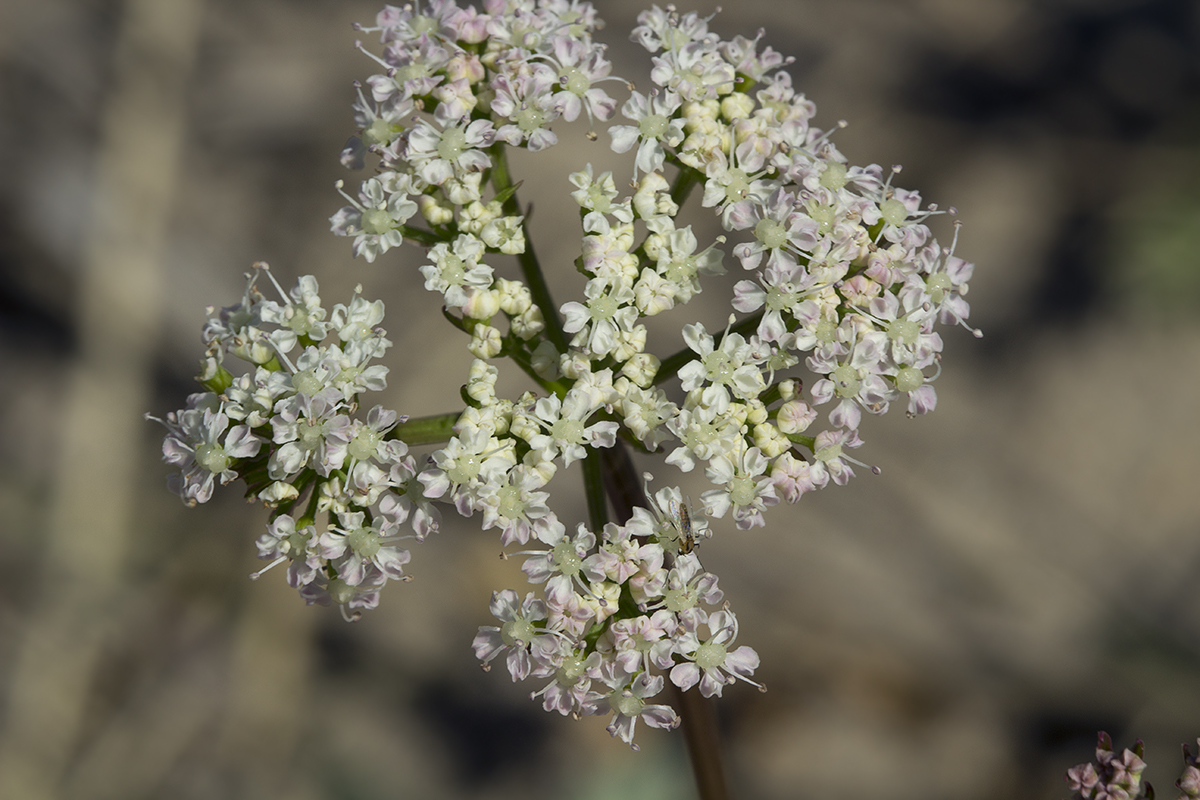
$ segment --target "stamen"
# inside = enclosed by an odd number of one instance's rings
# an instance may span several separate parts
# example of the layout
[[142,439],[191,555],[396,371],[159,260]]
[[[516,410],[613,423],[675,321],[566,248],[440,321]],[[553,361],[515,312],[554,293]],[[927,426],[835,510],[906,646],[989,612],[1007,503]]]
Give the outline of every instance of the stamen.
[[260,570],[250,574],[249,579],[256,582],[264,574],[271,569],[279,564],[288,560],[287,556],[280,556],[265,567]]

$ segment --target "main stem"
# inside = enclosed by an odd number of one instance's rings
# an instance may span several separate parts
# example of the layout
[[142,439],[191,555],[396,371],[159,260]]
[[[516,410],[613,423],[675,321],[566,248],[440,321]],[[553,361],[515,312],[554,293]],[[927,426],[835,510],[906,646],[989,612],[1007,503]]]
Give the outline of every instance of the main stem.
[[[667,681],[676,701],[674,705],[679,712],[700,800],[727,800],[728,794],[724,778],[713,701],[700,695],[698,691],[683,692]],[[613,447],[596,451],[600,456],[603,485],[618,519],[627,520],[632,517],[634,507],[649,508],[640,478],[635,468],[627,446],[619,439]]]

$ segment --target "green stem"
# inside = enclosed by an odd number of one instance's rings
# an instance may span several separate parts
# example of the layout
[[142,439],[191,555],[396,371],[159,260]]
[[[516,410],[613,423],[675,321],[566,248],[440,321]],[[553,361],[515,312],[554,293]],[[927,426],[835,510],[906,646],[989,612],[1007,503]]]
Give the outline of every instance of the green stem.
[[588,448],[586,457],[583,462],[583,472],[585,493],[587,502],[589,521],[593,531],[598,535],[608,521],[602,458],[600,450],[593,448]]
[[675,183],[671,190],[671,198],[678,206],[682,207],[693,188],[701,182],[702,176],[700,172],[693,168],[683,164],[678,164],[679,170]]
[[[688,363],[699,358],[699,354],[689,348],[685,348],[663,360],[653,382],[655,385],[663,383],[677,375],[679,370]],[[738,333],[744,336],[753,333],[757,328],[763,316],[763,311],[759,312],[735,324],[729,328],[729,332]],[[724,331],[714,337],[714,346],[719,347],[725,336]]]
[[446,239],[444,237],[429,231],[404,225],[400,225],[398,228],[403,238],[425,247],[430,247]]
[[461,411],[433,415],[411,419],[395,426],[389,433],[387,439],[398,439],[412,446],[435,444],[447,441],[453,436],[453,426],[461,415]]
[[[559,352],[567,352],[567,339],[559,318],[558,312],[534,251],[531,237],[526,225],[524,251],[517,256],[524,278],[530,289],[534,303],[539,307],[545,320],[547,333]],[[516,195],[507,160],[506,145],[498,144],[491,149],[493,163],[491,180],[498,194],[505,197],[502,207],[507,216],[523,216]]]
[[811,452],[815,454],[816,450],[815,445],[815,437],[807,436],[800,434],[787,434],[786,438],[794,444],[800,445],[806,448]]

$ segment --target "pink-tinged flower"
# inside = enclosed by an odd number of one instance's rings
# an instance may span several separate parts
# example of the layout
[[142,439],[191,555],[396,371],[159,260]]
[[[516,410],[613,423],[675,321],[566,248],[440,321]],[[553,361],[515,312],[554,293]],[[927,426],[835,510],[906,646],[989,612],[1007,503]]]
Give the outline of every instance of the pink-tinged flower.
[[607,696],[591,689],[592,683],[599,670],[602,658],[598,652],[587,653],[558,637],[542,637],[534,641],[533,650],[539,652],[535,660],[539,664],[534,674],[540,677],[553,677],[552,681],[540,690],[531,694],[531,699],[543,696],[543,708],[547,711],[556,711],[564,716],[572,714],[577,716],[595,714]]
[[528,73],[514,76],[500,75],[493,79],[492,84],[495,94],[490,106],[494,115],[510,121],[496,129],[495,138],[508,144],[518,146],[523,144],[532,152],[540,151],[557,143],[557,136],[546,126],[560,115],[552,94],[555,76],[550,68],[543,65]]
[[301,588],[316,579],[325,562],[316,551],[317,534],[312,525],[297,529],[293,517],[284,514],[276,517],[267,527],[266,533],[262,534],[256,542],[259,558],[272,562],[250,576],[253,581],[278,564],[288,561],[287,582],[293,588]]
[[355,256],[361,256],[369,263],[392,248],[399,247],[404,241],[401,227],[418,212],[418,206],[409,196],[420,194],[413,185],[410,175],[388,172],[362,182],[357,200],[343,191],[341,181],[337,183],[338,190],[349,203],[330,218],[331,231],[338,236],[354,236],[353,251]]
[[595,358],[602,358],[618,347],[620,335],[633,331],[638,318],[638,311],[632,286],[624,282],[611,287],[605,279],[593,278],[585,287],[586,305],[576,302],[568,302],[560,308],[564,316],[563,330],[567,333],[576,334],[572,341],[573,346],[584,348]]
[[651,80],[656,84],[671,90],[687,101],[699,101],[716,97],[732,90],[737,78],[733,67],[706,41],[692,41],[680,46],[669,47],[663,55],[652,58]]
[[626,673],[633,674],[642,671],[648,673],[652,668],[669,669],[673,662],[671,656],[674,646],[671,638],[679,624],[673,612],[661,609],[649,616],[643,615],[637,617],[615,620],[608,628],[600,648],[607,651],[611,647],[611,656]]
[[741,261],[743,268],[749,270],[757,268],[765,253],[768,265],[784,263],[797,263],[798,259],[811,253],[817,242],[819,234],[819,223],[796,210],[796,196],[779,187],[762,206],[753,229],[755,240],[735,246],[734,255]]
[[406,456],[390,467],[390,482],[398,490],[385,493],[379,502],[380,513],[386,517],[394,525],[401,525],[411,516],[410,523],[418,541],[424,540],[429,534],[438,531],[441,519],[440,512],[432,500],[425,495],[425,486],[420,480],[415,461],[412,456]]
[[474,653],[486,670],[493,659],[507,651],[507,666],[513,681],[523,680],[529,676],[532,665],[529,648],[535,638],[544,635],[535,624],[547,617],[545,604],[530,592],[519,605],[517,593],[509,589],[493,593],[489,608],[494,617],[501,621],[501,626],[481,626],[473,642]]
[[848,462],[863,464],[852,458],[845,452],[845,448],[858,448],[862,443],[855,429],[841,429],[832,431],[823,431],[817,435],[814,445],[814,459],[810,466],[807,478],[818,488],[823,488],[831,480],[837,485],[845,485],[854,474],[853,470]]
[[555,59],[558,70],[558,90],[553,93],[553,102],[565,120],[573,121],[585,110],[589,119],[609,120],[616,111],[616,101],[593,84],[602,80],[619,80],[608,76],[612,65],[604,58],[602,46],[589,46],[579,39],[567,36],[556,36],[553,41]]
[[223,486],[239,476],[233,468],[238,460],[256,456],[263,442],[247,425],[229,426],[230,418],[222,411],[219,399],[210,393],[198,393],[189,396],[187,408],[168,414],[165,420],[148,415],[147,419],[158,421],[168,429],[162,447],[164,462],[178,467],[180,472],[169,477],[169,486],[189,507],[210,500],[217,479]]
[[658,694],[665,683],[661,676],[650,676],[644,672],[631,679],[613,662],[605,662],[601,669],[602,678],[610,690],[607,701],[614,714],[607,728],[609,733],[630,745],[635,751],[640,749],[633,741],[636,724],[640,719],[650,726],[657,728],[673,728],[679,725],[680,719],[669,705],[648,704],[646,700]]
[[385,522],[366,523],[364,512],[343,512],[338,514],[339,526],[330,528],[319,536],[318,550],[322,558],[335,563],[335,568],[340,579],[350,586],[359,586],[369,575],[369,569],[372,565],[389,580],[406,580],[402,567],[410,561],[410,553],[395,546],[401,537],[395,535],[395,527]]
[[344,619],[351,622],[361,619],[361,611],[377,608],[380,597],[380,591],[389,579],[373,564],[368,566],[360,583],[352,585],[341,578],[329,578],[322,569],[318,574],[317,579],[301,587],[300,594],[307,604],[338,605]]
[[[861,334],[845,361],[834,364],[827,377],[817,381],[812,387],[813,404],[820,405],[836,398],[840,401],[830,413],[830,420],[834,426],[856,429],[861,421],[861,407],[875,414],[885,413],[895,391],[881,375],[888,339],[885,333],[878,331],[868,331]],[[810,357],[809,366],[817,365],[818,360]]]
[[811,475],[811,464],[803,459],[798,459],[789,452],[785,452],[772,463],[771,478],[779,495],[788,503],[796,503],[801,496],[818,488]]
[[744,645],[731,651],[730,647],[736,638],[738,629],[736,618],[731,611],[721,610],[707,616],[707,626],[711,634],[707,640],[701,641],[694,632],[685,630],[677,637],[676,648],[688,661],[671,668],[670,675],[671,681],[684,692],[699,683],[703,697],[720,696],[724,686],[740,678],[764,691],[763,687],[749,678],[760,663],[759,657],[753,649]]

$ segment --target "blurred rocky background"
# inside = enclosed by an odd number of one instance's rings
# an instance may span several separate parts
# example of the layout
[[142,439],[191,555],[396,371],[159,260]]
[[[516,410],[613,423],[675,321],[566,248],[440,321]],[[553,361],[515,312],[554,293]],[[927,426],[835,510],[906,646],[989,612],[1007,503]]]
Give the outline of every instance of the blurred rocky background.
[[[1,0],[0,14],[0,366],[0,798],[270,798],[346,800],[397,798],[692,798],[681,734],[643,730],[638,754],[606,736],[603,720],[549,716],[500,670],[481,674],[469,646],[493,589],[524,587],[516,562],[500,562],[496,537],[450,515],[445,532],[414,549],[413,583],[388,587],[381,608],[350,626],[333,609],[307,608],[278,573],[248,582],[265,511],[244,505],[233,486],[191,511],[165,490],[159,427],[140,418],[179,407],[192,387],[205,305],[234,302],[252,261],[267,259],[285,282],[315,272],[328,302],[347,301],[356,283],[388,304],[392,371],[386,403],[413,416],[454,408],[469,356],[420,285],[418,250],[394,252],[367,266],[327,229],[337,207],[338,152],[352,129],[352,83],[375,69],[351,44],[379,7],[355,0]],[[1180,770],[1179,745],[1200,733],[1200,2],[1177,0],[742,0],[713,19],[723,37],[767,28],[765,42],[792,56],[796,85],[818,104],[818,126],[850,121],[836,141],[853,163],[904,164],[899,181],[964,220],[957,253],[978,264],[969,299],[984,339],[949,330],[937,413],[911,422],[900,412],[865,422],[862,457],[883,469],[768,514],[768,529],[741,533],[725,521],[701,551],[742,620],[741,640],[759,649],[767,695],[736,685],[718,705],[735,798],[1066,798],[1063,771],[1090,756],[1097,728],[1126,745],[1145,738],[1150,779],[1166,797]],[[568,265],[576,245],[566,173],[613,157],[568,125],[558,148],[518,163],[544,263]],[[640,5],[600,0],[617,72],[646,86],[647,59],[627,38]],[[695,311],[711,326],[724,320],[726,295],[715,285]],[[679,316],[655,328],[660,356],[678,349]],[[561,303],[583,283],[566,268],[555,281]],[[570,505],[571,470],[555,482]],[[683,481],[694,499],[704,489],[694,474]]]

